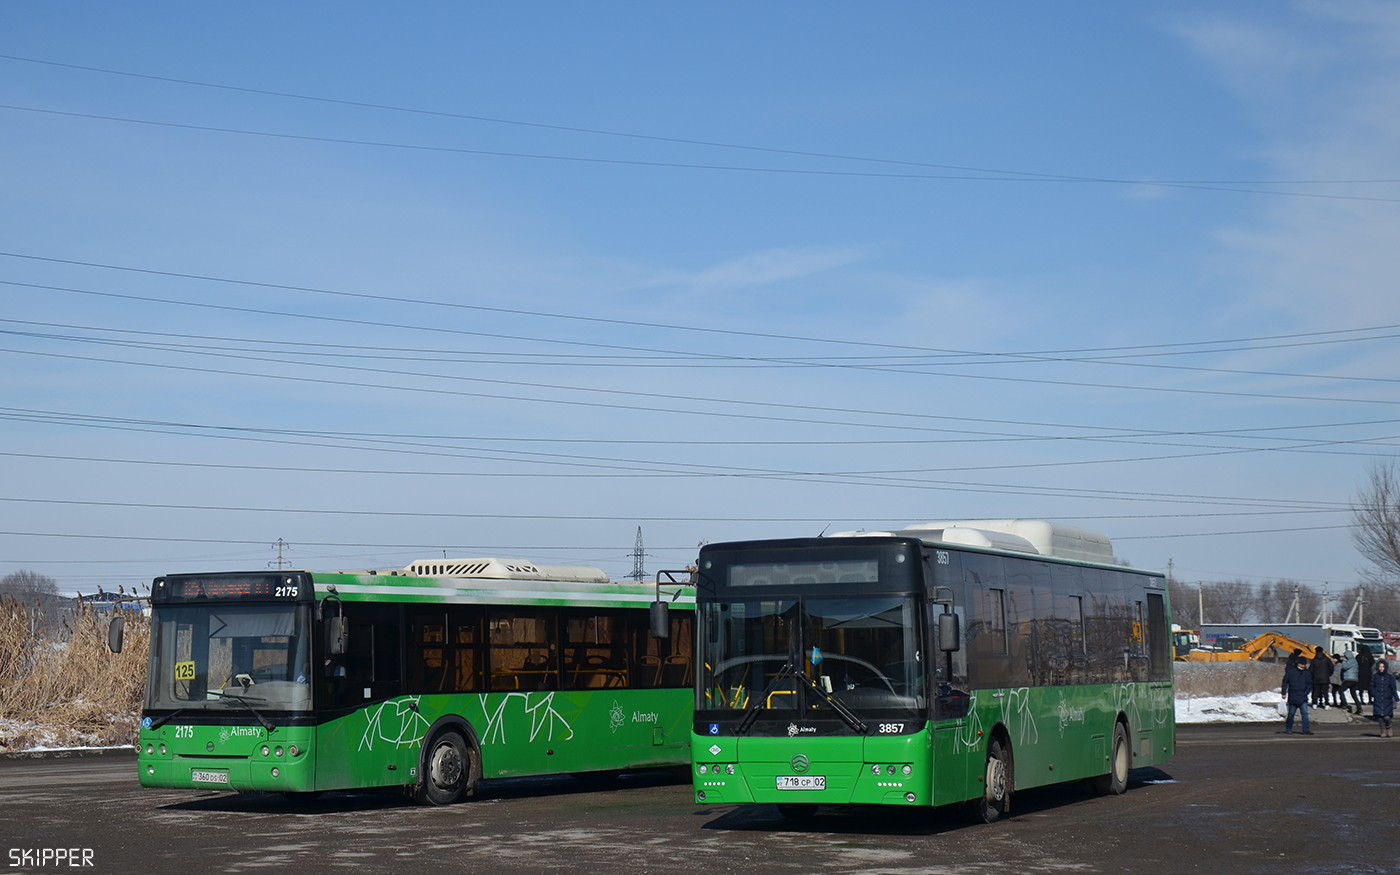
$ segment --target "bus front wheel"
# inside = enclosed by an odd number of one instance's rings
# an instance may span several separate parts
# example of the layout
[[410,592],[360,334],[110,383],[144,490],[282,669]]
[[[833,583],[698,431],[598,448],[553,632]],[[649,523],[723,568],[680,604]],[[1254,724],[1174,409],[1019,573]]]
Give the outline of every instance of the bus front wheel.
[[981,797],[973,802],[972,812],[976,820],[985,823],[993,823],[1008,815],[1009,811],[1012,786],[1008,757],[999,739],[993,737],[989,744],[983,782],[984,791]]
[[1111,754],[1109,762],[1109,772],[1095,779],[1094,785],[1097,792],[1104,795],[1122,795],[1126,790],[1130,765],[1130,753],[1126,731],[1122,723],[1118,721],[1115,725],[1111,747]]
[[456,732],[448,731],[436,736],[428,750],[414,797],[422,804],[437,805],[449,805],[457,802],[466,795],[470,787],[472,771],[471,755],[463,737]]

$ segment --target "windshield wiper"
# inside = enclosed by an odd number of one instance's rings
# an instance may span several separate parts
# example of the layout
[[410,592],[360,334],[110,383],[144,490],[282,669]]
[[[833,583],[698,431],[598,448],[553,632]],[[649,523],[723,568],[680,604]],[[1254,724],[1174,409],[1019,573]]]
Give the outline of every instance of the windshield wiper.
[[154,729],[158,728],[173,719],[187,709],[180,708],[165,715],[152,719],[149,728]]
[[745,715],[735,731],[735,736],[741,736],[748,730],[760,711],[765,709],[762,704],[774,690],[779,681],[793,673],[793,664],[791,660],[785,662],[772,679],[762,693],[746,711]]
[[812,678],[804,673],[803,678],[812,689],[857,733],[863,735],[867,732],[868,726],[862,721],[846,706],[834,697]]
[[262,715],[242,696],[221,690],[207,690],[208,693],[224,698],[228,698],[237,701],[250,711],[270,735],[276,726],[270,720]]

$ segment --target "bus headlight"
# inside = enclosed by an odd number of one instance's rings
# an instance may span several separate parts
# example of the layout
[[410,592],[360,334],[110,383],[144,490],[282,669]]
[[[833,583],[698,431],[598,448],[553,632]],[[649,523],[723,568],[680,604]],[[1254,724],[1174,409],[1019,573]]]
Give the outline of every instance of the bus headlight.
[[708,773],[708,769],[706,765],[702,764],[698,766],[698,772],[703,775]]
[[905,798],[907,802],[912,803],[916,802],[916,795],[911,792],[905,794]]
[[730,764],[726,766],[726,770],[727,774],[732,775],[736,774],[736,768],[734,764]]
[[279,745],[275,750],[276,756],[281,757],[284,755],[284,749]]
[[297,757],[300,751],[297,745],[294,744],[289,747],[289,752],[292,757]]
[[269,756],[270,750],[268,745],[263,745],[260,750],[262,756],[266,757]]
[[878,776],[881,774],[881,767],[878,765],[871,765],[871,771],[873,775]]
[[912,766],[907,764],[902,767],[903,774],[907,776],[912,774]]
[[162,743],[159,749],[161,754],[164,755],[167,753],[167,749],[166,745]]

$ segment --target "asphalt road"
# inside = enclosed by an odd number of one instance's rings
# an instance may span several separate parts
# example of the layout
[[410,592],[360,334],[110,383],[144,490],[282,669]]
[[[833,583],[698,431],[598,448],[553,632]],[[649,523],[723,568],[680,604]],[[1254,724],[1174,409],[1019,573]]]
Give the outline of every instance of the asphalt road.
[[1078,785],[1018,793],[1010,820],[991,826],[968,824],[951,811],[917,812],[862,808],[827,808],[806,824],[784,821],[770,805],[698,807],[686,786],[665,773],[625,776],[603,790],[569,778],[491,782],[475,801],[447,808],[421,808],[394,797],[333,793],[310,805],[295,805],[275,796],[143,790],[135,782],[133,756],[0,761],[0,847],[6,848],[5,871],[52,871],[56,866],[14,866],[13,849],[66,847],[91,850],[87,871],[149,873],[296,871],[302,875],[356,871],[687,873],[982,873],[1215,872],[1284,874],[1400,872],[1400,740],[1381,740],[1371,725],[1318,726],[1313,737],[1275,735],[1275,725],[1182,727],[1177,755],[1164,770],[1136,770],[1127,795],[1101,799]]

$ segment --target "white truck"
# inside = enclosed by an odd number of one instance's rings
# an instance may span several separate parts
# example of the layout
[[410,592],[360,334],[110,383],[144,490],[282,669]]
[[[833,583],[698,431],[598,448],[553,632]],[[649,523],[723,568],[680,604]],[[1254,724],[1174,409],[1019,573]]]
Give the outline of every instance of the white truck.
[[1201,632],[1202,644],[1208,648],[1221,638],[1233,637],[1248,640],[1267,632],[1277,632],[1302,642],[1323,647],[1328,654],[1340,654],[1347,651],[1358,652],[1364,646],[1378,659],[1386,657],[1386,644],[1379,629],[1351,624],[1332,623],[1328,624],[1204,624]]

